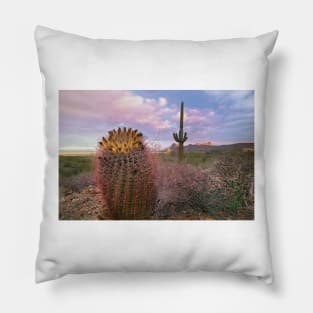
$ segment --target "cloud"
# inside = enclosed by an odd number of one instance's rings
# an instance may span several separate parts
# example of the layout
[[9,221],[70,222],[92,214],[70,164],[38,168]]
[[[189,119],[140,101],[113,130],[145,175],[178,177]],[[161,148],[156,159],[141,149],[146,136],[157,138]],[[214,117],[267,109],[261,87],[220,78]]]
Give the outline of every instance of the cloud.
[[159,103],[161,106],[165,106],[167,103],[167,99],[164,97],[160,97],[159,99]]
[[[196,124],[193,126],[197,127],[196,123],[205,122],[206,124],[210,124],[215,114],[215,112],[207,109],[203,109],[185,108],[184,117],[184,121],[186,125],[191,124]],[[177,111],[175,115],[173,116],[172,120],[176,122],[180,120],[180,111]]]
[[219,104],[219,109],[234,110],[253,110],[254,106],[254,90],[224,90],[226,91],[220,90],[209,90],[205,92],[208,96],[209,100]]
[[172,109],[163,107],[167,104],[166,98],[159,98],[158,100],[151,98],[146,98],[136,95],[135,95],[128,91],[61,91],[60,96],[60,106],[61,118],[65,121],[67,116],[73,119],[80,119],[89,120],[91,124],[95,120],[101,120],[103,123],[116,124],[126,123],[128,121],[134,124],[147,125],[156,129],[161,128],[169,128],[171,123],[162,116],[166,113],[172,112]]
[[246,141],[245,140],[253,141],[254,131],[254,91],[229,90],[223,91],[119,91],[87,91],[60,91],[59,104],[60,116],[59,120],[60,126],[60,147],[89,147],[94,148],[98,139],[105,135],[110,130],[117,127],[131,127],[139,129],[144,135],[148,142],[160,144],[164,148],[174,141],[171,133],[178,131],[180,116],[180,100],[185,100],[184,128],[188,133],[188,143],[213,141],[214,143]]

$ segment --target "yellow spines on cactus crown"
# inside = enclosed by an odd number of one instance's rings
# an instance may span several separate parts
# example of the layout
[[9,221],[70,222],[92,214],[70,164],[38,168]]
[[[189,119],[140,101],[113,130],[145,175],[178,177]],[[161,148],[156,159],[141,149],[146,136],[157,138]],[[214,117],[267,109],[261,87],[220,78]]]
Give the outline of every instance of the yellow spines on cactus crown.
[[99,144],[100,148],[108,150],[114,153],[123,153],[127,154],[134,149],[140,149],[144,147],[143,142],[143,135],[135,129],[129,128],[124,127],[123,129],[119,128],[116,130],[109,131],[107,138],[103,137]]

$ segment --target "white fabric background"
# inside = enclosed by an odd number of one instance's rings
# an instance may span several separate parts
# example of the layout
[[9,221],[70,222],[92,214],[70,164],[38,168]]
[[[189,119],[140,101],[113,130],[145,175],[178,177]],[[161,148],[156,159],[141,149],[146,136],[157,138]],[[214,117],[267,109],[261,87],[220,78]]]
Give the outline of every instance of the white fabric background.
[[[207,1],[161,1],[155,2],[133,1],[129,2],[115,1],[33,1],[13,1],[1,4],[1,35],[0,82],[2,98],[0,110],[1,168],[1,237],[2,299],[0,308],[9,312],[28,310],[35,312],[102,311],[121,312],[128,311],[145,312],[149,310],[153,312],[167,311],[176,312],[243,312],[312,311],[311,288],[313,253],[312,244],[313,232],[312,223],[311,184],[313,154],[311,141],[313,108],[310,104],[312,56],[313,49],[310,31],[312,27],[310,1],[301,0],[294,3],[282,1],[222,1],[211,3]],[[35,286],[33,279],[35,254],[37,250],[43,186],[44,142],[42,134],[43,124],[43,113],[39,91],[41,86],[32,32],[37,23],[89,36],[127,38],[131,39],[154,38],[201,39],[224,37],[252,36],[277,28],[281,32],[272,62],[267,111],[267,128],[266,145],[268,189],[268,202],[271,238],[276,282],[272,287],[236,276],[215,274],[110,274],[70,277],[45,285]]]
[[[264,165],[263,161],[264,141],[264,103],[268,65],[267,56],[272,50],[277,37],[277,31],[251,39],[236,39],[224,41],[210,41],[202,44],[185,41],[130,42],[118,41],[95,41],[59,32],[38,26],[36,32],[40,68],[45,80],[46,110],[46,126],[48,158],[44,207],[44,218],[41,228],[41,237],[36,270],[36,281],[40,282],[57,278],[65,274],[108,271],[171,271],[190,270],[229,271],[240,272],[260,277],[268,282],[272,281],[264,198]],[[255,219],[251,221],[118,221],[58,221],[58,167],[59,147],[58,140],[59,90],[86,90],[149,90],[153,89],[244,90],[254,90],[255,132]]]

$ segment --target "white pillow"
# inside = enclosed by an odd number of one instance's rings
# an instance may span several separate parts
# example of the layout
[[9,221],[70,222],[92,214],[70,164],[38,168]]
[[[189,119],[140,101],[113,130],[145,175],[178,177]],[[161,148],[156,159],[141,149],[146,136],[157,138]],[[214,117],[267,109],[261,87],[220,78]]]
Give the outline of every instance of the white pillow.
[[[45,176],[45,191],[39,250],[36,266],[36,281],[41,282],[58,278],[67,274],[112,271],[224,271],[237,272],[261,278],[269,284],[272,280],[272,274],[265,205],[264,184],[264,106],[269,55],[273,49],[278,33],[273,32],[253,38],[197,42],[191,41],[158,40],[136,41],[90,39],[38,26],[35,35],[45,94],[47,150],[48,157]],[[75,150],[77,146],[95,149],[99,138],[106,135],[109,126],[143,125],[143,129],[151,129],[153,123],[159,123],[159,137],[147,138],[148,146],[158,141],[159,145],[160,151],[175,140],[162,134],[179,128],[179,95],[185,95],[185,129],[190,137],[185,144],[185,157],[193,149],[200,148],[195,141],[204,141],[205,136],[201,137],[199,127],[208,127],[208,132],[213,138],[213,144],[223,145],[244,141],[254,142],[254,206],[243,210],[252,210],[252,219],[244,220],[225,216],[224,220],[206,220],[205,201],[203,211],[196,211],[201,220],[191,220],[183,209],[181,219],[174,221],[170,212],[166,221],[155,215],[153,220],[92,220],[102,216],[96,215],[90,220],[74,220],[59,213],[59,191],[60,201],[70,201],[59,188],[59,150]],[[191,94],[196,99],[201,96],[208,93],[208,108],[190,101]],[[121,101],[126,111],[134,114],[126,114],[124,124],[117,118]],[[146,120],[143,115],[139,119],[134,115],[142,109],[152,110]],[[98,196],[99,189],[93,188],[88,201]],[[114,99],[98,112],[98,108],[103,105],[101,99]],[[159,152],[175,158],[177,148],[172,145],[172,153]],[[159,111],[156,118],[151,122],[151,115],[157,107]],[[72,214],[77,214],[74,197],[71,206]],[[229,207],[223,202],[226,211],[237,205],[233,200]],[[207,151],[217,151],[224,148],[208,147]],[[174,94],[169,90],[177,90],[176,98],[166,99]],[[219,115],[212,109],[210,101],[214,102]],[[252,150],[253,146],[243,145],[244,150]],[[205,119],[212,115],[212,125]],[[117,101],[112,95],[122,98]],[[94,142],[89,141],[93,135]],[[100,122],[103,118],[103,129]]]

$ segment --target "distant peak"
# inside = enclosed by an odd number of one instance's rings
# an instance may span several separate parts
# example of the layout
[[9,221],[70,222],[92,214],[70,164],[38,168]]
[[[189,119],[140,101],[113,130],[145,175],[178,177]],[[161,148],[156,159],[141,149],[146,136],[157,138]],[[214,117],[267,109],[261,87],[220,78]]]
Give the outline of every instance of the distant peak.
[[208,141],[209,142],[203,142],[191,144],[189,144],[195,146],[199,146],[210,147],[215,146],[212,142]]

